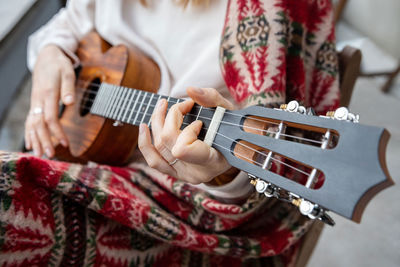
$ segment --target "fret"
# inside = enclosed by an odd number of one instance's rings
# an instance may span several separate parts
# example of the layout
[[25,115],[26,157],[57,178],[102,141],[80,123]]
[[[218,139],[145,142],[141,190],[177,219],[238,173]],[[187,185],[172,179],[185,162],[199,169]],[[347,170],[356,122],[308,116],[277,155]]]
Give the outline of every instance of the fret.
[[127,107],[126,108],[123,116],[122,117],[122,121],[127,122],[126,117],[127,114],[130,109],[130,107],[132,104],[132,98],[133,100],[135,93],[136,95],[137,90],[136,90],[130,89],[132,90],[128,90],[131,92],[131,96],[129,97],[127,98],[129,98]]
[[131,110],[130,115],[128,119],[128,123],[132,124],[131,123],[131,118],[135,110],[135,108],[139,99],[141,94],[143,91],[139,91],[138,97],[135,99],[135,102],[133,108]]
[[[167,113],[173,105],[185,101],[185,99],[174,98],[170,96],[164,96],[120,86],[117,86],[104,83],[100,85],[98,92],[90,112],[108,118],[135,125],[145,123],[151,126],[152,115],[154,111],[156,104],[163,98],[167,100]],[[195,104],[190,112],[184,118],[184,125],[188,124],[203,117],[208,118],[210,111],[205,112],[205,110],[199,105]],[[207,120],[202,122],[206,124]]]
[[208,108],[206,109],[199,105],[195,104],[195,106],[191,111],[190,113],[194,115],[190,117],[190,123],[196,120],[199,120],[203,122],[203,126],[202,129],[199,134],[198,137],[199,140],[203,140],[206,134],[207,130],[204,130],[209,128],[210,124],[215,112],[215,108]]
[[109,89],[107,84],[103,84],[102,86],[104,91],[104,94],[102,94],[101,98],[101,104],[99,108],[99,114],[103,116],[105,115],[107,107],[109,101],[109,95],[111,94],[111,90]]
[[144,92],[144,94],[140,105],[136,113],[135,120],[134,118],[133,124],[136,125],[136,122],[138,117],[141,113],[141,111],[143,104],[146,99],[147,92]]
[[109,102],[107,104],[106,110],[104,114],[106,117],[110,117],[110,113],[112,109],[114,101],[115,101],[115,96],[117,92],[116,91],[118,90],[114,90],[111,85],[108,85],[109,91],[110,91],[109,98]]
[[122,91],[121,89],[123,88],[119,87],[116,87],[115,90],[117,90],[117,94],[114,102],[113,105],[111,113],[111,116],[109,116],[113,119],[115,119],[118,112],[119,107],[119,103],[120,103],[122,97],[121,96]]
[[167,99],[167,113],[168,111],[172,105],[170,101],[170,96],[168,96]]
[[149,107],[151,104],[151,102],[154,96],[154,94],[151,94],[150,100],[148,101],[147,106],[142,117],[142,119],[140,123],[140,124],[143,123],[144,120],[147,114],[147,112],[149,108]]
[[[104,111],[104,107],[106,104],[106,102],[103,96],[107,94],[107,90],[105,86],[102,84],[99,90],[101,91],[99,95],[98,96],[99,99],[98,104],[96,110],[98,114],[100,114]],[[97,97],[96,98],[97,100]]]
[[106,109],[105,117],[106,115],[108,118],[112,109],[114,100],[115,100],[115,96],[117,93],[116,89],[115,91],[110,85],[108,86],[109,92],[108,99],[109,99]]
[[118,87],[118,91],[119,91],[117,96],[116,101],[114,104],[114,108],[112,116],[113,119],[116,119],[121,107],[121,103],[123,100],[123,96],[124,88],[119,86]]
[[105,93],[103,99],[104,106],[103,108],[102,115],[105,116],[106,116],[107,109],[109,108],[110,101],[113,91],[109,85],[106,85],[104,88],[106,92]]
[[96,94],[96,96],[94,100],[94,102],[90,110],[91,113],[97,114],[98,112],[98,108],[100,104],[101,100],[101,94],[102,94],[104,90],[103,89],[103,85],[101,84]]
[[120,109],[119,110],[118,114],[116,118],[117,121],[120,121],[121,119],[121,117],[124,112],[126,108],[125,107],[126,102],[128,98],[127,96],[130,90],[129,88],[123,87],[123,91],[121,99],[121,103],[122,104],[118,105]]
[[199,117],[202,110],[203,106],[200,106],[199,112],[197,114],[196,119],[197,121]]
[[[158,97],[155,104],[153,106],[150,114],[153,114],[152,113],[154,112],[155,106],[160,100],[162,96],[163,95],[158,95]],[[147,124],[148,124],[148,127],[152,126],[151,125],[151,115],[150,116],[150,118]]]

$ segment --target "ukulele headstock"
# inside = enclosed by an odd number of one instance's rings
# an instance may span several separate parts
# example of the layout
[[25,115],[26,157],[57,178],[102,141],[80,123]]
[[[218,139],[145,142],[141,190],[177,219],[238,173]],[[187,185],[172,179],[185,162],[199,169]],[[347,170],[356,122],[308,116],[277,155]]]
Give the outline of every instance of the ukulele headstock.
[[257,191],[269,197],[275,197],[298,206],[302,214],[322,220],[332,226],[334,222],[325,212],[329,210],[359,223],[365,206],[374,195],[385,188],[393,184],[387,169],[385,159],[386,146],[390,135],[386,129],[358,124],[358,116],[351,113],[345,108],[339,108],[334,112],[330,112],[325,116],[317,116],[311,109],[307,109],[299,105],[295,100],[277,109],[272,109],[259,106],[253,106],[242,110],[225,112],[212,145],[221,152],[232,165],[249,173],[251,180]]

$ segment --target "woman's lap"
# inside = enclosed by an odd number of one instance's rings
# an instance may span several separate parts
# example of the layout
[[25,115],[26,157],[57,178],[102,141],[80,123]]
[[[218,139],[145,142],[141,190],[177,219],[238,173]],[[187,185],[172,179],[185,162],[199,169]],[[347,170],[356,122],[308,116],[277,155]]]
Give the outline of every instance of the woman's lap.
[[204,261],[228,264],[239,263],[245,258],[255,258],[280,254],[285,251],[290,251],[278,260],[288,261],[296,251],[288,250],[301,236],[309,226],[308,221],[288,206],[272,201],[266,201],[264,197],[253,193],[245,203],[238,205],[220,203],[208,194],[174,178],[159,174],[146,166],[138,164],[123,168],[92,164],[87,166],[34,158],[30,155],[2,152],[0,156],[0,248],[1,252],[0,261],[9,264],[23,265],[35,262],[40,265],[59,265],[63,263],[70,265],[98,265],[103,264],[121,266],[136,264],[177,263],[183,265],[199,258]]

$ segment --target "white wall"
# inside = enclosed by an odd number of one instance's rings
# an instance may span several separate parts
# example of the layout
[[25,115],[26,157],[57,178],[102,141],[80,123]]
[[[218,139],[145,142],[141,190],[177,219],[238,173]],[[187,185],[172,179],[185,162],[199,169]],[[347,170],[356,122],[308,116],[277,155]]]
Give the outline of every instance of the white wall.
[[386,51],[400,60],[400,0],[349,0],[342,18],[357,30],[371,38],[374,42],[380,46]]

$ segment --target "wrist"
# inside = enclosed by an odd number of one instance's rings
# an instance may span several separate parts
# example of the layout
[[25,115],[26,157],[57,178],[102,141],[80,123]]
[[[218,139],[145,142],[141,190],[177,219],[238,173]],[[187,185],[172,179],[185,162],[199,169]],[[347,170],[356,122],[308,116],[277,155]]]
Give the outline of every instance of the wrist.
[[63,61],[68,60],[68,62],[74,65],[76,64],[76,55],[74,55],[74,54],[64,50],[61,46],[60,46],[56,44],[50,43],[43,46],[43,47],[40,51],[38,58],[38,59],[41,58],[42,53],[45,57],[49,57],[53,59],[59,59]]

